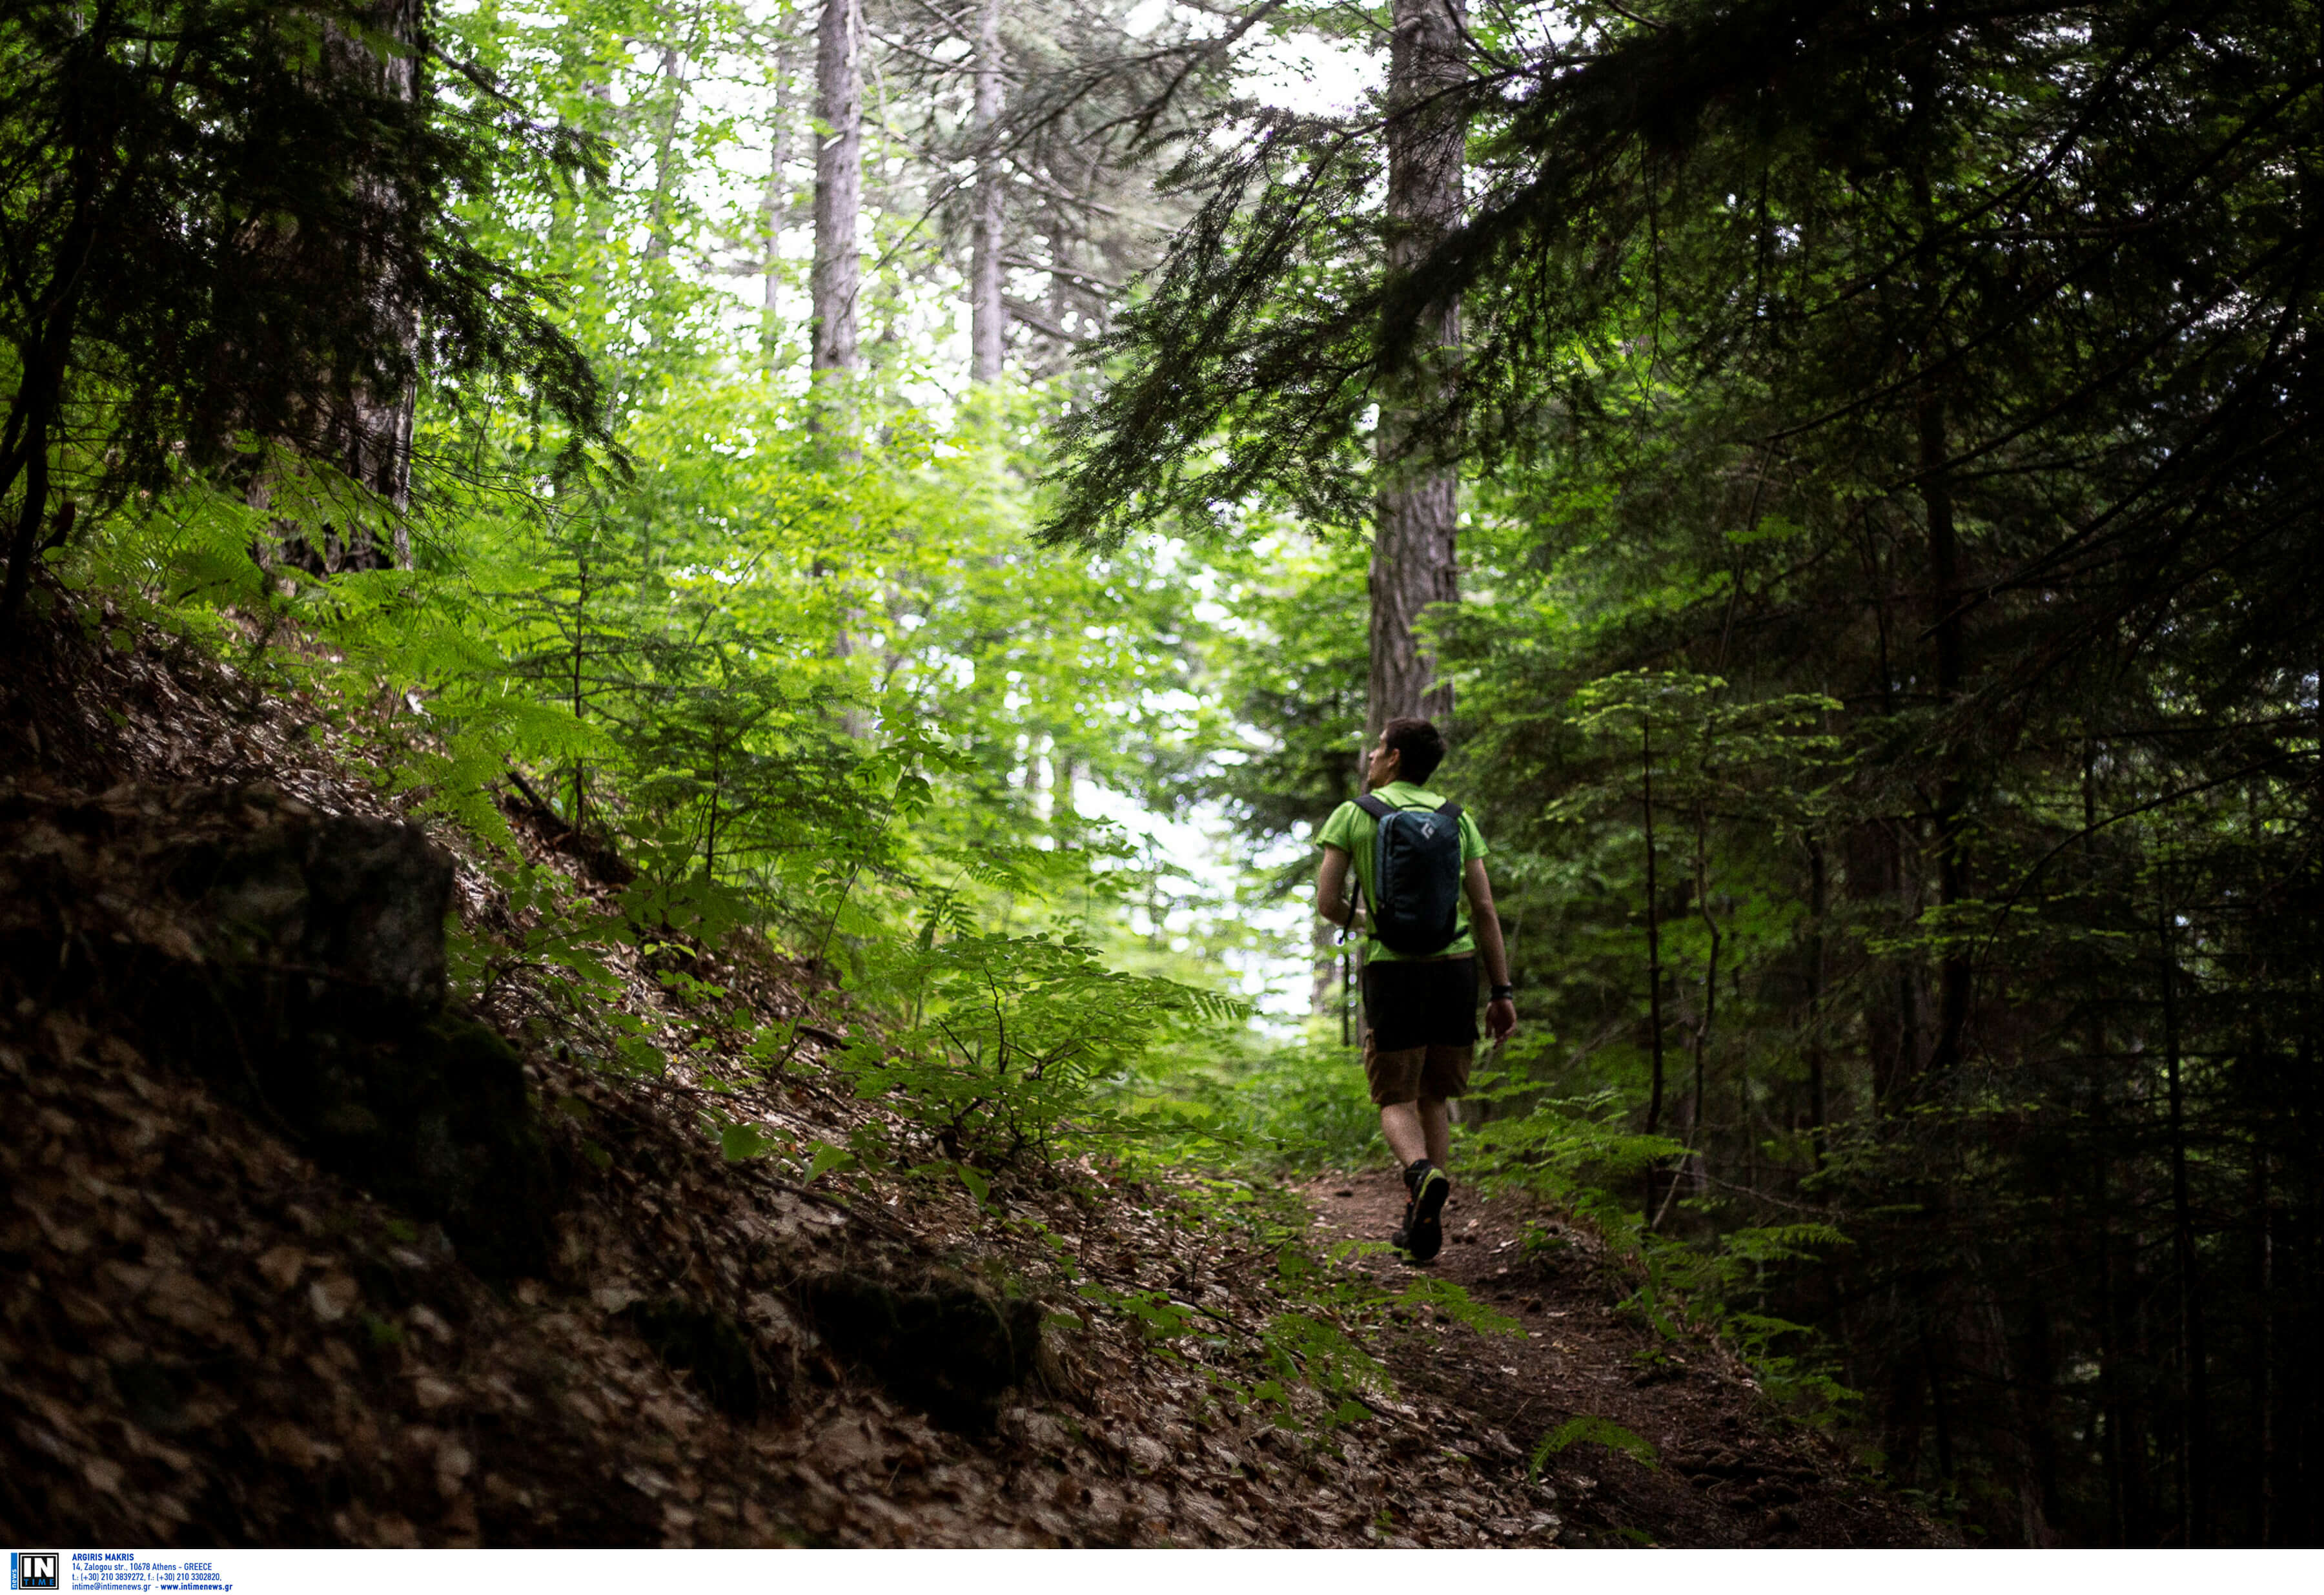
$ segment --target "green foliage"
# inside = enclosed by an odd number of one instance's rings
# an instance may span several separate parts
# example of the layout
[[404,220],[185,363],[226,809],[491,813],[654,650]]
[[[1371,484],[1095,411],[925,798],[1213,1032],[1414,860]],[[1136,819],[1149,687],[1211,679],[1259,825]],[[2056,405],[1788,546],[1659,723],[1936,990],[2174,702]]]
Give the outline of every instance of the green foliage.
[[1589,1414],[1577,1414],[1544,1434],[1528,1459],[1528,1478],[1538,1478],[1549,1459],[1579,1443],[1595,1443],[1623,1453],[1650,1469],[1658,1467],[1659,1454],[1655,1447],[1629,1430],[1607,1419]]
[[[21,177],[95,139],[148,145],[157,163],[88,167],[154,227],[176,208],[184,283],[108,239],[97,298],[120,311],[130,288],[189,316],[264,311],[320,362],[259,408],[212,385],[222,408],[189,431],[181,409],[119,412],[176,444],[124,466],[126,492],[91,505],[48,561],[51,578],[232,658],[252,688],[301,697],[324,736],[419,815],[460,827],[497,853],[519,930],[509,946],[462,941],[459,978],[478,1001],[518,1003],[607,1069],[659,1076],[671,1060],[619,1014],[611,948],[666,971],[738,931],[761,933],[889,1011],[896,1053],[845,1062],[959,1167],[1040,1154],[1062,1133],[1127,1133],[1121,1085],[1158,1047],[1195,1044],[1241,1016],[1199,964],[1114,978],[1121,965],[1154,963],[1116,913],[1125,889],[1165,880],[1076,805],[1092,787],[1136,801],[1181,775],[1218,718],[1188,686],[1204,654],[1189,562],[1158,537],[1101,556],[1034,551],[1026,541],[1044,423],[1068,394],[999,384],[931,414],[921,355],[882,361],[835,404],[806,393],[777,327],[739,327],[688,247],[726,227],[716,188],[752,164],[765,126],[797,119],[798,19],[582,3],[541,14],[474,7],[443,15],[425,62],[323,6],[304,23],[234,3],[115,8],[106,24],[188,23],[183,103],[149,94],[170,69],[38,6],[0,27],[0,69],[20,88],[0,125]],[[158,190],[175,139],[216,145],[210,176],[246,176],[247,199],[296,221],[299,247],[329,248],[370,176],[396,194],[366,237],[389,254],[328,278],[365,288],[359,304],[270,276],[208,233],[233,207],[217,193]],[[316,446],[291,413],[315,383],[415,397],[408,508],[360,457]],[[88,209],[66,184],[5,190],[21,275]],[[337,546],[409,544],[410,569],[316,575],[272,551],[327,529]],[[567,890],[516,864],[511,810],[595,877],[595,894]],[[766,125],[714,109],[679,65],[709,66],[775,97]],[[908,320],[929,307],[921,252],[867,284],[882,314]],[[225,107],[263,104],[305,116],[309,144],[247,143]],[[291,79],[275,69],[345,23],[346,71]],[[1203,52],[1165,68],[1175,23],[1147,40],[1173,93],[1217,70]],[[1070,122],[1124,91],[1100,71],[1049,108]],[[76,422],[74,468],[103,466],[102,404]],[[786,1067],[798,1036],[752,1037],[754,1066]],[[1083,215],[1067,228],[1120,266],[1146,246],[1095,240]],[[582,453],[617,436],[625,470],[582,468]],[[762,1154],[746,1125],[714,1126],[730,1156]],[[251,377],[263,340],[228,338],[243,357],[217,370]],[[1183,126],[1182,110],[1157,108],[1134,144]],[[49,458],[13,429],[0,466]],[[134,385],[77,390],[76,403],[134,399]],[[1082,17],[1074,36],[1091,46],[1120,21]],[[779,236],[765,264],[771,292],[789,282]],[[231,278],[244,298],[222,309],[202,296]],[[358,159],[343,146],[358,125],[378,136]],[[276,257],[263,227],[234,246]],[[124,93],[82,95],[94,70]]]
[[[1361,1421],[1371,1414],[1363,1397],[1388,1389],[1385,1367],[1334,1323],[1315,1313],[1288,1310],[1270,1316],[1262,1337],[1263,1357],[1278,1379],[1297,1378],[1316,1390],[1332,1405],[1323,1421],[1326,1428]],[[1265,1381],[1251,1394],[1254,1403],[1268,1399],[1268,1385]]]
[[544,285],[480,245],[459,211],[516,180],[558,188],[596,163],[589,143],[527,117],[493,91],[458,105],[421,91],[420,43],[364,5],[332,0],[294,9],[242,0],[140,0],[98,6],[38,0],[0,13],[0,360],[12,395],[0,433],[0,502],[11,506],[2,626],[12,623],[37,555],[70,539],[82,512],[101,515],[171,489],[189,468],[268,502],[263,451],[285,443],[314,459],[354,459],[339,496],[354,511],[307,527],[343,543],[382,513],[392,446],[376,416],[423,380],[456,410],[517,387],[570,425],[576,445],[603,442],[597,381],[582,353],[541,310]]
[[[1367,549],[1358,541],[1317,542],[1288,527],[1256,528],[1251,545],[1214,554],[1232,625],[1214,648],[1213,670],[1238,714],[1233,738],[1189,784],[1196,793],[1222,802],[1254,843],[1272,843],[1309,837],[1354,790],[1368,670]],[[1278,889],[1296,890],[1313,878],[1314,855],[1304,849],[1294,854],[1275,877]]]
[[[1684,1151],[1683,1145],[1668,1136],[1640,1135],[1626,1127],[1630,1106],[1609,1087],[1582,1098],[1539,1099],[1520,1115],[1493,1117],[1476,1128],[1467,1141],[1481,1179],[1516,1182],[1546,1197],[1565,1202],[1591,1202],[1606,1189],[1627,1182]],[[1480,1079],[1478,1097],[1488,1101],[1527,1091],[1526,1085],[1503,1076]]]
[[951,1161],[995,1168],[1050,1153],[1061,1137],[1111,1138],[1136,1132],[1136,1123],[1095,1100],[1096,1085],[1130,1069],[1152,1047],[1242,1016],[1233,999],[1107,968],[1091,944],[1076,938],[987,933],[918,945],[884,964],[865,989],[912,1019],[850,1046],[841,1061],[860,1095],[891,1108]]
[[1474,1300],[1465,1289],[1446,1280],[1422,1274],[1407,1279],[1396,1299],[1397,1308],[1409,1312],[1425,1308],[1447,1320],[1489,1334],[1523,1338],[1525,1332],[1519,1321]]
[[[1470,1135],[1465,1146],[1477,1177],[1489,1184],[1515,1186],[1586,1218],[1635,1272],[1628,1308],[1665,1341],[1683,1339],[1691,1323],[1713,1329],[1749,1364],[1777,1406],[1812,1421],[1831,1422],[1857,1396],[1831,1375],[1831,1350],[1813,1328],[1764,1312],[1754,1305],[1784,1265],[1811,1264],[1853,1242],[1837,1225],[1819,1220],[1724,1229],[1699,1240],[1660,1233],[1643,1219],[1634,1194],[1641,1177],[1683,1155],[1687,1148],[1671,1137],[1642,1136],[1624,1127],[1628,1107],[1611,1088],[1578,1099],[1548,1099],[1504,1080],[1480,1081],[1482,1100],[1526,1101],[1525,1111],[1490,1118]],[[1523,1238],[1528,1256],[1563,1257],[1571,1243],[1536,1227]]]
[[1287,1046],[1228,1045],[1223,1038],[1206,1048],[1173,1054],[1143,1072],[1137,1083],[1140,1110],[1156,1121],[1155,1130],[1178,1159],[1219,1161],[1271,1173],[1311,1174],[1330,1168],[1351,1168],[1380,1148],[1378,1109],[1371,1104],[1357,1055],[1335,1040],[1309,1040]]

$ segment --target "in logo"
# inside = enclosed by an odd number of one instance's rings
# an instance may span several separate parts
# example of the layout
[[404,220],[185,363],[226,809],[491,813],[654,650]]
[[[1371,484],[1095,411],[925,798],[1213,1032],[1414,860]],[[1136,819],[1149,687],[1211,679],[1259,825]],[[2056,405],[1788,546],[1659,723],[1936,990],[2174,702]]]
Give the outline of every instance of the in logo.
[[61,1588],[60,1579],[60,1554],[55,1552],[21,1552],[10,1553],[10,1590],[58,1590]]

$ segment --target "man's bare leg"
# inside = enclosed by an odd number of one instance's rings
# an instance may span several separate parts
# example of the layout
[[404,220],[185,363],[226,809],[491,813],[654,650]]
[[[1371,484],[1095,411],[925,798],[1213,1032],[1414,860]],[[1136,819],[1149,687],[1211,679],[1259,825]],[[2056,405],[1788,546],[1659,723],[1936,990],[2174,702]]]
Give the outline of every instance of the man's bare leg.
[[1383,1136],[1397,1162],[1399,1170],[1429,1155],[1430,1145],[1423,1105],[1417,1101],[1382,1105],[1379,1111]]
[[1382,1133],[1401,1170],[1424,1157],[1442,1168],[1449,1158],[1449,1108],[1444,1099],[1422,1098],[1414,1102],[1386,1105],[1380,1108]]
[[1425,1156],[1439,1168],[1446,1167],[1449,1160],[1449,1106],[1444,1099],[1422,1097],[1418,1101],[1419,1118],[1425,1132]]

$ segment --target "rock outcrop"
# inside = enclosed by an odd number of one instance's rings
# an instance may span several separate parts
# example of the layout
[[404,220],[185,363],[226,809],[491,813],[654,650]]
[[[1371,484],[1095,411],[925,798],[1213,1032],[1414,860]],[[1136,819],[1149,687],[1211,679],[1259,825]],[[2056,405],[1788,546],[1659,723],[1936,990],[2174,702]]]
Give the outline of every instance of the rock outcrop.
[[440,1224],[469,1266],[492,1278],[537,1272],[546,1257],[553,1188],[547,1154],[517,1056],[493,1030],[445,1011],[446,939],[454,861],[414,827],[388,821],[322,813],[267,786],[153,788],[128,784],[92,799],[0,793],[0,975],[16,1002],[102,1017],[150,1058],[189,1070],[327,1169],[419,1219]]

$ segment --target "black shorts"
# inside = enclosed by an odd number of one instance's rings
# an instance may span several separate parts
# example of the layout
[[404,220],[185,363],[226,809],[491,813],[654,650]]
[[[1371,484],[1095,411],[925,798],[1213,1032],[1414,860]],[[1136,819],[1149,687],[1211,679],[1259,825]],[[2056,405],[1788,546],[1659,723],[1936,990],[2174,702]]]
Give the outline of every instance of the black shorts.
[[1477,1039],[1478,977],[1476,959],[1467,956],[1448,960],[1371,961],[1363,969],[1364,1018],[1377,1047],[1382,1051],[1401,1051],[1415,1047],[1473,1045]]

